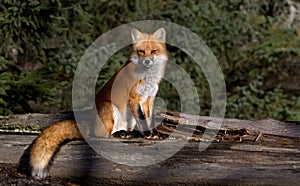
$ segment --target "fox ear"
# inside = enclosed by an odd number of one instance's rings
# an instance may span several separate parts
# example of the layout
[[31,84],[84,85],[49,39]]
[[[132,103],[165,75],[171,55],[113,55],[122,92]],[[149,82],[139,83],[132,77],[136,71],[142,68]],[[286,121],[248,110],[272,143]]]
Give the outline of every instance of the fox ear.
[[154,38],[158,41],[165,43],[166,32],[164,28],[160,28],[152,34]]
[[133,28],[131,31],[131,36],[134,44],[135,43],[136,43],[142,40],[142,36],[143,34],[139,31],[137,29]]

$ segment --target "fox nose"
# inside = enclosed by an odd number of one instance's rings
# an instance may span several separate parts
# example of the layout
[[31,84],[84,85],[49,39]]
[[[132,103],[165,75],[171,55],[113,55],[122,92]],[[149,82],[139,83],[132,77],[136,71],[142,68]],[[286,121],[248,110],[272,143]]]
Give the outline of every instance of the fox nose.
[[149,65],[151,61],[149,60],[145,60],[144,63],[145,65]]

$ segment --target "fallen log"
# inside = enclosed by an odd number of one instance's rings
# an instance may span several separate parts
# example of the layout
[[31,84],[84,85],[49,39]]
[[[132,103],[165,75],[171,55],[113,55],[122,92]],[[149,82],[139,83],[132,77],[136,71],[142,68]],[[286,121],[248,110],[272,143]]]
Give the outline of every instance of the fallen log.
[[[214,129],[214,118],[191,115],[169,111],[167,112],[157,112],[158,130],[164,136],[164,140],[157,141],[153,140],[147,140],[140,138],[117,141],[113,139],[95,139],[112,149],[122,149],[121,145],[140,146],[149,146],[164,141],[170,148],[176,146],[183,140],[189,140],[181,150],[166,160],[147,166],[129,166],[116,163],[101,156],[84,141],[75,141],[62,146],[56,156],[50,169],[50,177],[47,182],[34,180],[22,174],[27,167],[28,159],[28,147],[37,136],[36,132],[54,121],[66,118],[72,118],[72,114],[68,112],[57,114],[48,115],[34,114],[9,117],[1,117],[0,122],[1,133],[0,138],[1,143],[0,152],[0,181],[7,184],[7,175],[19,183],[34,184],[49,183],[65,185],[70,182],[74,184],[123,185],[146,185],[155,184],[176,185],[180,184],[193,185],[200,184],[217,185],[240,184],[261,185],[297,185],[300,180],[300,123],[287,123],[269,119],[254,121],[231,119],[225,119],[212,144],[205,151],[198,151],[199,142],[204,143],[202,136],[206,129]],[[139,152],[132,152],[133,160],[140,157]],[[178,125],[182,125],[184,130],[177,131]],[[114,156],[125,156],[125,152],[119,154]],[[171,133],[174,138],[167,138]],[[7,126],[16,126],[17,130],[12,127]],[[19,166],[19,171],[14,167]]]

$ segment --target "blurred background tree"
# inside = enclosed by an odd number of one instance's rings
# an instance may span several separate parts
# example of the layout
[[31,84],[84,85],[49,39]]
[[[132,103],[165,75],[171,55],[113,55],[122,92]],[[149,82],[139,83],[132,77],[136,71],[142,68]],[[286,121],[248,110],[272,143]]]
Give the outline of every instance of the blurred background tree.
[[[149,19],[169,21],[185,27],[199,35],[206,43],[214,53],[217,58],[225,77],[227,92],[227,104],[226,117],[230,117],[246,119],[258,119],[268,117],[291,121],[300,121],[300,79],[299,75],[300,65],[300,0],[234,0],[222,1],[214,0],[192,1],[142,1],[138,0],[128,1],[115,1],[97,0],[79,1],[45,0],[41,1],[35,0],[22,1],[14,0],[1,0],[0,5],[0,38],[1,42],[0,51],[0,115],[6,115],[16,113],[39,112],[54,112],[71,109],[71,91],[72,81],[76,66],[85,50],[95,39],[111,29],[130,22]],[[188,72],[196,85],[198,90],[202,115],[208,115],[210,111],[210,92],[202,70],[195,65],[191,65],[191,59],[182,51],[169,47],[170,58],[178,64]],[[99,88],[126,62],[129,50],[123,50],[112,57],[100,74],[98,84]],[[167,82],[163,82],[160,88],[159,96],[164,98],[169,110],[179,110],[180,106],[176,92]]]

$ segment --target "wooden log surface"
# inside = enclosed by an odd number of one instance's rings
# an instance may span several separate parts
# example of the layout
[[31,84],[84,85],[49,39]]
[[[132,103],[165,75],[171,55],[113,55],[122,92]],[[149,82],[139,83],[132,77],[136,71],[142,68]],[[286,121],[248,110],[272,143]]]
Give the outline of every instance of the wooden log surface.
[[[202,184],[213,185],[298,185],[300,181],[300,123],[285,123],[270,119],[251,121],[232,119],[225,119],[213,143],[205,151],[199,151],[199,140],[202,144],[206,141],[201,141],[201,137],[206,128],[213,128],[214,120],[208,117],[196,116],[173,112],[159,112],[156,116],[160,122],[158,128],[161,133],[167,135],[173,132],[176,137],[164,141],[171,147],[176,146],[185,137],[185,133],[190,130],[176,131],[177,123],[195,131],[190,140],[181,150],[171,157],[161,162],[147,166],[131,166],[119,164],[105,158],[97,153],[85,141],[76,141],[65,144],[56,155],[50,170],[50,177],[46,182],[35,180],[18,173],[13,173],[14,167],[20,166],[21,170],[26,167],[28,155],[26,149],[37,136],[34,132],[24,135],[22,129],[16,134],[2,132],[0,136],[0,181],[8,183],[4,174],[12,175],[17,183],[22,178],[25,184],[49,184],[65,185],[70,183],[74,184],[119,185],[196,185]],[[68,117],[69,113],[45,115],[36,114],[24,115],[0,119],[0,124],[8,129],[7,124],[18,126],[24,125],[28,128],[41,128],[52,122]],[[120,145],[126,144],[133,146],[146,145],[150,146],[160,141],[139,139],[120,140],[122,143],[109,139],[96,139],[107,145],[112,149],[121,149]],[[139,158],[139,152],[133,152],[134,158]],[[119,156],[125,156],[122,152]],[[18,117],[23,118],[19,121]]]

